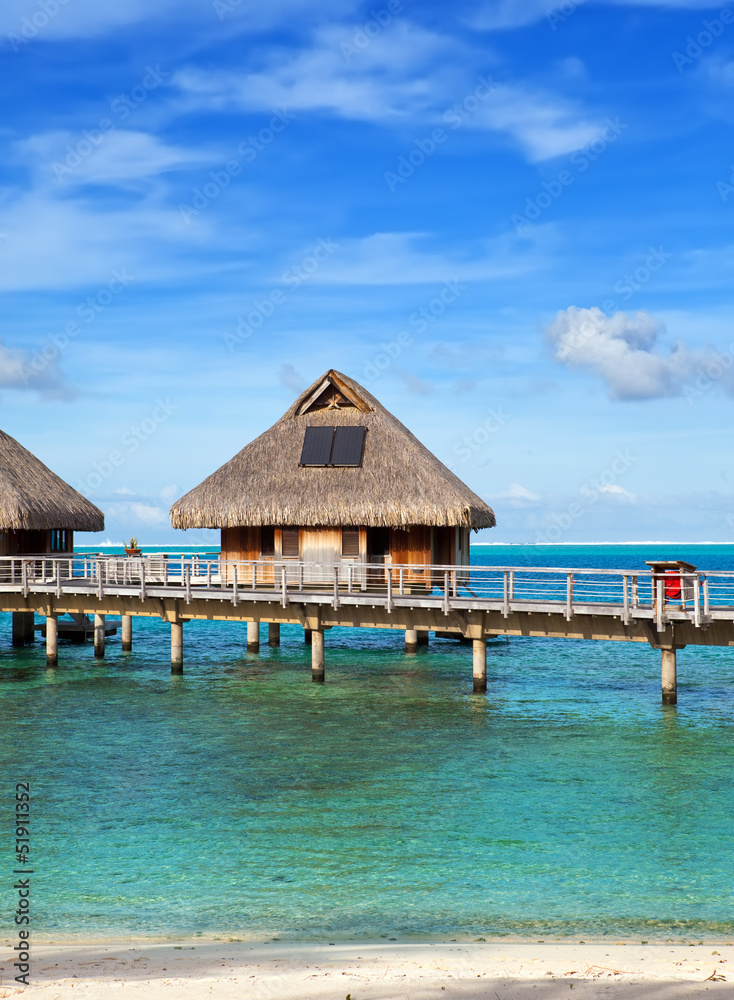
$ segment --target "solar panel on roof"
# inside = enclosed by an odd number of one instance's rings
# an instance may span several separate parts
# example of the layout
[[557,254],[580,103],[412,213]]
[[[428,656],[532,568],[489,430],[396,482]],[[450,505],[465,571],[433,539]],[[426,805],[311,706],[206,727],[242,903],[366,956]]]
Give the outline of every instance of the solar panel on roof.
[[335,428],[322,426],[308,426],[306,429],[300,462],[300,466],[325,466],[329,464]]
[[356,467],[361,466],[366,429],[364,426],[340,426],[335,429],[334,438],[332,446],[330,464],[334,466],[349,466]]

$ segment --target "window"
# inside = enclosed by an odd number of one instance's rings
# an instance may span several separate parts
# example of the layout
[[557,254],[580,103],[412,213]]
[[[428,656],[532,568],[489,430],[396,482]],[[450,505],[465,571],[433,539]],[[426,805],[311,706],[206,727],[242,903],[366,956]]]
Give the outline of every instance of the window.
[[51,552],[63,552],[67,551],[67,531],[64,529],[53,529],[51,532]]
[[317,467],[360,467],[362,464],[366,427],[362,426],[324,427],[310,426],[306,428],[300,462],[300,466]]
[[282,557],[298,557],[300,553],[299,546],[299,528],[282,528]]
[[274,527],[264,526],[261,530],[261,555],[267,557],[274,557],[275,553],[275,544]]
[[342,556],[348,557],[359,556],[359,530],[344,528],[342,531]]

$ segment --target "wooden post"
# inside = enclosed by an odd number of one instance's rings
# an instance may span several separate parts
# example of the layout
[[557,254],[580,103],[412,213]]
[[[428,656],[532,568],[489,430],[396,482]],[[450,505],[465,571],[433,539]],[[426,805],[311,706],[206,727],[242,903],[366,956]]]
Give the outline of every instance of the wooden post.
[[260,644],[259,635],[259,622],[247,622],[247,647],[248,651],[256,652],[259,651]]
[[132,615],[122,615],[121,619],[122,641],[122,651],[128,652],[132,650]]
[[473,692],[476,694],[482,694],[486,692],[487,688],[486,639],[473,639]]
[[662,704],[673,705],[677,704],[677,678],[676,649],[674,648],[661,649],[662,700]]
[[269,623],[268,628],[268,645],[271,647],[280,647],[280,623]]
[[46,617],[46,661],[47,667],[58,667],[58,616],[55,614],[51,614]]
[[310,629],[304,627],[304,643],[310,645],[312,641],[312,633]]
[[183,623],[180,621],[175,621],[171,623],[171,673],[175,675],[179,675],[183,674]]
[[34,639],[34,612],[12,612],[12,646],[23,646]]
[[417,641],[419,646],[429,646],[429,632],[426,630],[419,630],[417,633]]
[[94,619],[94,654],[95,658],[103,658],[105,655],[105,615],[95,614]]
[[416,652],[418,645],[418,631],[411,629],[405,629],[405,648],[406,652]]
[[312,681],[320,683],[324,683],[325,677],[324,635],[323,628],[312,629]]

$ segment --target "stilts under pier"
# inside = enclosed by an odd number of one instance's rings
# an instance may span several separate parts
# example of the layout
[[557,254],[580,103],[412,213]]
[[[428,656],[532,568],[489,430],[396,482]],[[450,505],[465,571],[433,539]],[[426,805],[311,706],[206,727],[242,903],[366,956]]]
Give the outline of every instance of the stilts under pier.
[[171,621],[171,674],[183,674],[183,623],[179,620]]
[[[353,564],[345,580],[338,565],[268,563],[266,579],[256,580],[263,564],[236,564],[240,580],[251,579],[254,586],[238,586],[234,567],[224,561],[167,560],[165,578],[156,579],[141,560],[140,579],[115,579],[115,557],[37,559],[0,558],[0,610],[13,613],[13,645],[32,641],[35,613],[45,617],[47,665],[56,666],[59,660],[60,615],[71,614],[77,622],[94,616],[94,654],[98,659],[105,655],[106,616],[121,615],[123,650],[132,649],[132,617],[158,617],[171,624],[171,672],[184,671],[183,624],[191,619],[246,622],[247,650],[259,651],[261,625],[267,625],[269,646],[279,646],[281,624],[298,624],[311,648],[311,678],[318,683],[325,681],[325,633],[334,627],[396,629],[404,632],[406,651],[413,652],[428,641],[429,632],[463,640],[472,644],[472,689],[477,695],[487,692],[487,639],[502,636],[529,636],[646,643],[661,653],[661,698],[665,705],[677,704],[676,652],[688,645],[734,646],[734,572],[702,573],[679,563],[673,572],[655,565],[649,573],[633,571],[431,566],[425,568],[427,585],[403,587],[407,567],[391,566],[382,584],[360,583],[359,564]],[[308,574],[318,582],[305,584]]]
[[122,615],[121,621],[122,637],[122,652],[128,652],[132,651],[132,643],[133,639],[132,626],[132,615]]

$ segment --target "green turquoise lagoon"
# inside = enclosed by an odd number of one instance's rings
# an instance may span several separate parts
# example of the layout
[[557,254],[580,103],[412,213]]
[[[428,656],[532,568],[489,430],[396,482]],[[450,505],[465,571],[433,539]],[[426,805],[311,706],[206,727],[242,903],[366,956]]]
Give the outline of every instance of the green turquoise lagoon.
[[[660,655],[645,644],[499,638],[488,643],[488,695],[471,695],[471,648],[444,639],[406,655],[400,631],[334,629],[326,633],[326,685],[310,682],[310,652],[300,628],[283,626],[281,648],[247,653],[244,624],[190,622],[184,628],[185,674],[171,677],[168,627],[158,620],[134,619],[134,652],[122,654],[119,634],[108,641],[106,660],[94,661],[92,647],[60,643],[60,668],[46,670],[43,642],[17,651],[10,646],[10,615],[0,615],[0,765],[9,817],[15,782],[31,781],[32,801],[33,932],[36,939],[207,936],[297,939],[555,937],[696,940],[734,935],[731,862],[734,833],[734,650],[689,647],[678,654],[678,706],[660,705]],[[643,570],[645,558],[686,558],[703,569],[734,568],[734,547],[652,546],[476,546],[472,560],[489,565],[605,566]],[[12,861],[10,833],[4,847],[7,873]]]

